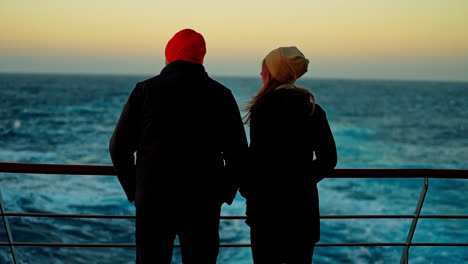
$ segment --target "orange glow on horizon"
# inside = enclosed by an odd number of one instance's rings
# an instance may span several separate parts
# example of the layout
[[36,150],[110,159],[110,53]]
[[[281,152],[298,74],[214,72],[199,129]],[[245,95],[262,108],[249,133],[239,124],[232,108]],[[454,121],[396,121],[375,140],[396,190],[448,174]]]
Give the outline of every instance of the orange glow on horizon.
[[308,57],[336,60],[349,60],[354,58],[382,60],[400,58],[440,58],[446,60],[463,58],[468,61],[468,0],[402,0],[386,1],[356,0],[352,1],[338,0],[323,1],[313,0],[296,0],[286,1],[266,0],[229,2],[208,0],[192,1],[184,0],[175,2],[147,1],[130,2],[121,0],[77,1],[44,0],[37,2],[22,0],[4,0],[1,5],[0,14],[3,22],[0,26],[0,56],[22,56],[37,55],[65,57],[70,55],[104,58],[120,57],[125,58],[150,56],[162,58],[167,41],[178,31],[184,28],[192,28],[204,35],[207,43],[207,60],[259,61],[271,50],[279,46],[297,45]]

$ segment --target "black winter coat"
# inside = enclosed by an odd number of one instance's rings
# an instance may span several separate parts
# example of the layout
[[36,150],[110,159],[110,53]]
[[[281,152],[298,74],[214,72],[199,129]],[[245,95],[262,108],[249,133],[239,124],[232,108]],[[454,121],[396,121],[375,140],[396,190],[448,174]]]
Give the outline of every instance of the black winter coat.
[[248,225],[272,223],[271,216],[279,217],[278,223],[282,223],[299,228],[301,233],[316,241],[319,241],[319,205],[317,183],[331,173],[337,162],[336,146],[324,111],[317,103],[313,112],[309,95],[295,89],[283,88],[270,92],[260,99],[251,110],[250,123],[250,136],[251,142],[249,150],[251,175],[243,182],[240,191],[247,201]]
[[[138,209],[150,204],[170,208],[180,204],[192,206],[191,202],[231,203],[238,189],[238,183],[234,178],[243,164],[247,149],[247,143],[243,126],[238,107],[230,90],[209,77],[201,64],[182,61],[176,61],[167,65],[158,76],[138,83],[134,89],[125,105],[110,142],[109,148],[112,160],[120,182],[129,200],[134,201]],[[136,165],[134,158],[136,151]]]

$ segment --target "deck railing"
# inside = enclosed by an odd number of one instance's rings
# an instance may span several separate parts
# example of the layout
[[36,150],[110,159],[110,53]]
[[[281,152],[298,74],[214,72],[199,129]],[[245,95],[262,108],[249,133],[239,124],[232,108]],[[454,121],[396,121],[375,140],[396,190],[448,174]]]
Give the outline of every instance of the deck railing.
[[[408,263],[409,251],[410,247],[453,246],[468,247],[468,243],[436,243],[432,242],[422,243],[413,243],[412,239],[419,219],[468,219],[468,215],[422,215],[420,214],[429,185],[429,178],[450,179],[468,179],[468,170],[426,169],[335,169],[333,174],[327,178],[400,178],[404,179],[413,178],[423,178],[424,181],[415,211],[414,215],[322,215],[320,219],[413,219],[409,229],[406,241],[399,243],[374,243],[370,242],[354,243],[317,243],[316,247],[343,247],[366,246],[371,247],[394,246],[404,247],[400,262],[401,264]],[[82,218],[105,219],[135,219],[135,215],[107,215],[32,213],[6,212],[0,190],[0,211],[7,236],[8,242],[0,242],[0,247],[5,246],[10,248],[11,255],[13,263],[17,263],[18,259],[15,252],[15,247],[20,247],[24,246],[33,247],[84,247],[103,248],[118,247],[122,248],[127,247],[135,247],[135,244],[97,243],[92,244],[86,243],[35,243],[22,241],[17,243],[13,237],[8,221],[8,217],[32,217],[55,218]],[[73,165],[49,164],[4,163],[0,163],[0,173],[58,174],[77,175],[115,176],[115,172],[113,166],[95,165]],[[226,244],[222,243],[219,247],[250,247],[250,244]],[[246,219],[246,216],[221,216],[221,219],[230,220]]]

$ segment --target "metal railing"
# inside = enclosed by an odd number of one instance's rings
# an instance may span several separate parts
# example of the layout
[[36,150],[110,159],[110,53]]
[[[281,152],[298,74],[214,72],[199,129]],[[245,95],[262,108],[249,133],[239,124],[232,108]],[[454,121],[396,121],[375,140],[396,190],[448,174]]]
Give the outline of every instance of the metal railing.
[[[367,242],[359,243],[317,243],[316,246],[321,247],[345,247],[364,246],[371,247],[394,246],[400,246],[404,247],[400,262],[402,264],[408,264],[409,247],[432,246],[456,246],[467,247],[468,243],[413,243],[412,239],[419,219],[468,219],[468,215],[420,215],[424,201],[429,185],[429,178],[450,179],[468,179],[468,170],[426,169],[335,169],[333,175],[326,178],[424,178],[424,183],[413,215],[322,215],[320,219],[413,219],[407,237],[406,242],[400,243],[371,243]],[[80,218],[103,219],[135,219],[135,215],[107,215],[40,213],[29,213],[7,212],[4,206],[3,200],[0,191],[0,210],[8,240],[7,242],[0,242],[0,247],[5,246],[9,247],[13,261],[16,264],[18,260],[17,256],[15,252],[15,247],[20,247],[24,246],[33,247],[81,247],[104,248],[118,247],[122,248],[135,247],[135,244],[112,243],[45,243],[15,242],[8,221],[8,217],[29,217],[52,218]],[[81,175],[115,176],[115,172],[113,166],[95,165],[73,165],[49,164],[4,163],[0,163],[0,172],[9,173],[50,174]],[[250,244],[225,244],[221,243],[219,247],[250,247]],[[221,219],[228,220],[240,220],[247,218],[244,216],[221,216]]]

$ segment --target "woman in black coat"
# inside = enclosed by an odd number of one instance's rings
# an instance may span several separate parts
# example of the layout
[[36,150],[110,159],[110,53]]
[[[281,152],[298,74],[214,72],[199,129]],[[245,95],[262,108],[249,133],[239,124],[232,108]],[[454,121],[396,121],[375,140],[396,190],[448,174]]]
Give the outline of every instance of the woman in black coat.
[[264,85],[246,108],[249,110],[246,122],[250,124],[250,132],[251,142],[249,150],[250,159],[249,176],[244,180],[240,192],[247,200],[247,223],[251,229],[252,254],[255,264],[268,263],[311,263],[315,243],[319,241],[320,235],[319,201],[317,187],[317,183],[331,173],[337,162],[336,146],[324,110],[317,104],[311,92],[306,89],[295,86],[294,82],[307,71],[308,61],[296,47],[281,47],[270,52],[264,59],[261,74]]

